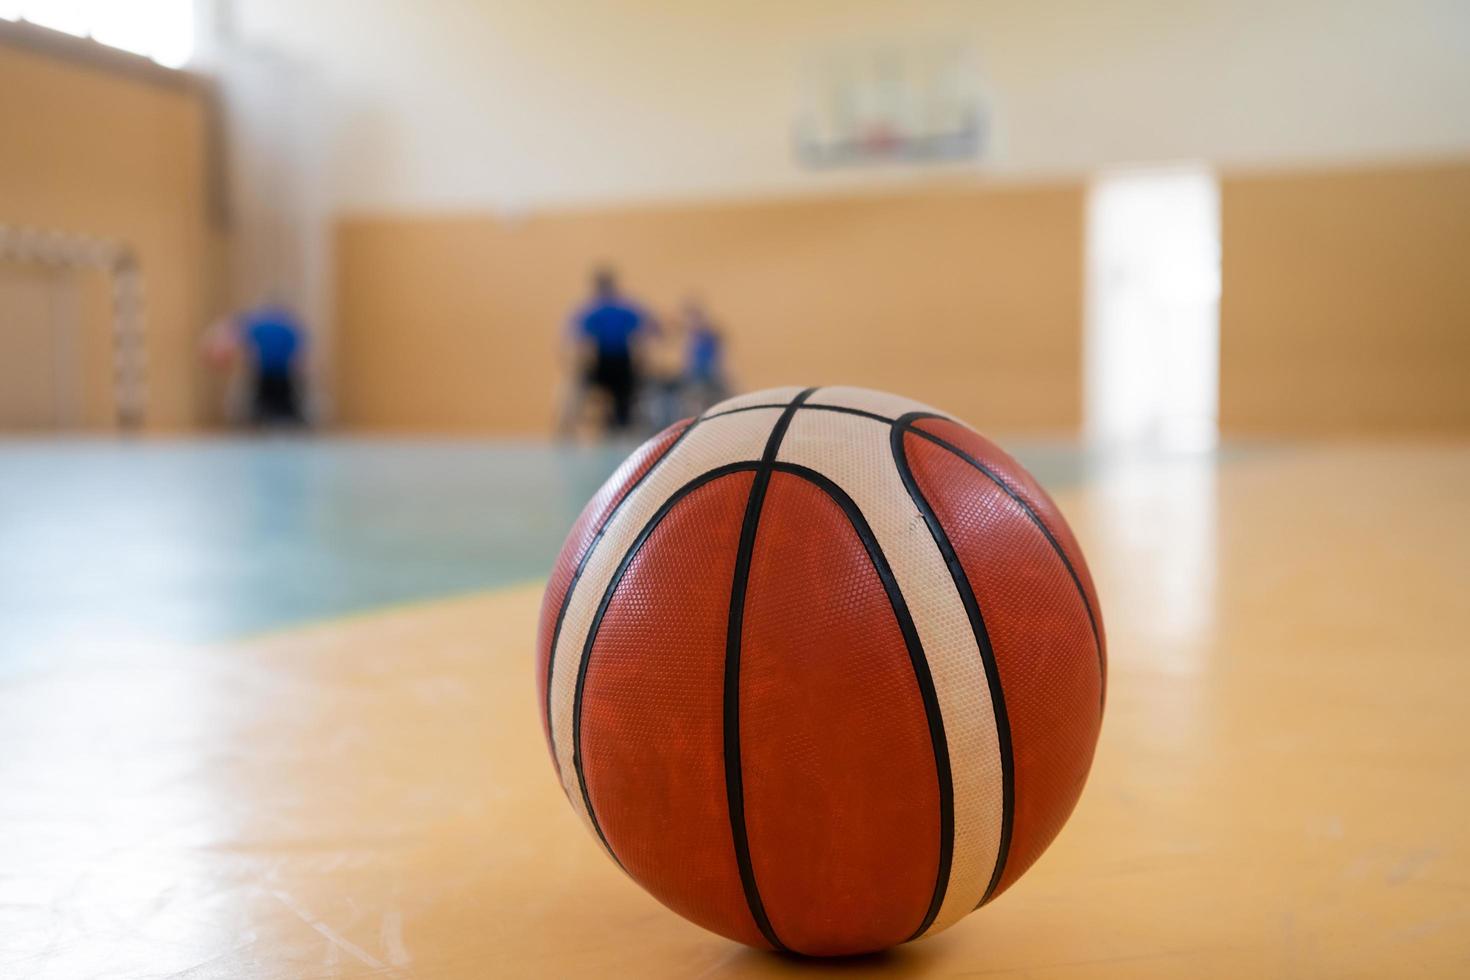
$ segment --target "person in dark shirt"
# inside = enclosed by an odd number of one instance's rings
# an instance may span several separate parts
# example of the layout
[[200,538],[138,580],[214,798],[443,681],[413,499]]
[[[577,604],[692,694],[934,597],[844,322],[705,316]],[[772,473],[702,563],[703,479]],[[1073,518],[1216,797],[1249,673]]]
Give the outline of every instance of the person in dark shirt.
[[251,421],[257,425],[298,425],[303,423],[297,367],[304,348],[304,333],[294,314],[282,304],[266,304],[246,312],[240,321],[240,335],[244,346],[251,354],[255,372],[251,408]]
[[608,431],[625,431],[631,426],[634,399],[638,386],[637,346],[645,335],[657,329],[653,319],[639,306],[621,295],[613,271],[604,267],[594,273],[592,298],[573,315],[571,326],[573,336],[587,351],[584,380],[587,387],[600,389],[608,395],[611,408],[607,424]]

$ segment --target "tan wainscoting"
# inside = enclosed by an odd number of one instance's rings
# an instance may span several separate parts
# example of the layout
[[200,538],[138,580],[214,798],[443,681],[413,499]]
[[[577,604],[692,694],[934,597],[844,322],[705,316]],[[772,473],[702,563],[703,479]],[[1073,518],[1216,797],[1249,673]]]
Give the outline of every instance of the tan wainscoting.
[[[630,292],[667,314],[689,290],[701,294],[728,329],[735,373],[744,388],[786,383],[855,383],[893,390],[936,404],[992,431],[1072,432],[1081,419],[1083,187],[1080,181],[1014,186],[952,187],[894,194],[557,212],[514,220],[468,215],[352,217],[338,226],[341,353],[338,367],[344,422],[358,428],[541,433],[550,426],[559,374],[557,342],[592,265],[607,259],[623,270]],[[1221,419],[1227,436],[1470,431],[1470,167],[1468,163],[1227,175],[1222,182],[1223,261]]]
[[604,260],[621,270],[628,292],[668,315],[686,293],[697,292],[727,329],[733,370],[740,387],[849,383],[893,390],[956,412],[984,430],[1070,432],[1080,426],[1083,184],[1073,182],[986,188],[960,187],[889,194],[555,212],[506,221],[489,215],[348,217],[338,227],[339,385],[342,420],[353,428],[539,433],[550,431],[561,368],[557,350],[570,310],[583,299],[589,269]]
[[1432,165],[1231,176],[1222,183],[1221,421],[1225,434],[1329,434],[1411,432],[1470,432],[1470,161]]
[[[206,415],[196,339],[214,310],[218,257],[224,240],[213,219],[208,184],[209,144],[208,96],[201,84],[118,51],[105,54],[101,46],[60,35],[39,47],[34,38],[55,33],[8,23],[0,31],[0,167],[0,224],[107,240],[132,249],[142,271],[148,386],[146,422],[150,428],[175,429],[196,426]],[[88,363],[83,427],[111,425],[110,412],[95,413],[93,406],[113,400],[111,370],[95,371]],[[92,345],[106,328],[105,315],[85,339]],[[97,48],[96,57],[71,56]]]

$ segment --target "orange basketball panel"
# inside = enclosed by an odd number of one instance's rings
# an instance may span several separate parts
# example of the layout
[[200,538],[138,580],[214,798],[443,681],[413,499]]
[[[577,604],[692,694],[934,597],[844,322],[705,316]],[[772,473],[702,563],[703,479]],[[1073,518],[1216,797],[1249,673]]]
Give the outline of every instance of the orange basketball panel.
[[881,949],[907,940],[921,927],[934,896],[939,868],[941,817],[935,754],[914,667],[889,594],[849,518],[826,491],[798,476],[778,471],[771,476],[751,561],[740,662],[739,730],[745,799],[744,814],[756,885],[774,932],[788,949],[810,954],[829,955]]
[[1062,551],[1084,595],[1106,677],[1106,637],[1096,589],[1084,555],[1069,525],[1050,496],[1024,467],[992,441],[969,427],[948,419],[920,418],[913,423],[913,429],[933,435],[946,442],[982,466],[1022,501]]
[[675,503],[639,548],[617,583],[596,631],[588,660],[580,704],[581,771],[593,815],[611,851],[632,877],[665,905],[710,930],[750,945],[764,944],[748,910],[735,858],[726,796],[723,752],[725,643],[733,568],[752,475],[741,471],[708,482]]
[[586,505],[573,526],[552,570],[542,601],[538,624],[536,674],[544,734],[550,746],[551,740],[550,721],[546,708],[550,669],[550,658],[559,622],[569,590],[590,549],[598,539],[607,521],[628,494],[673,445],[693,421],[686,418],[647,441],[623,462]]
[[953,547],[976,602],[999,675],[1012,760],[1013,801],[1008,848],[1003,855],[1003,871],[989,897],[1000,894],[1035,861],[1060,831],[1082,791],[1093,757],[1101,716],[1101,666],[1084,598],[1058,552],[1023,507],[1007,490],[950,450],[910,433],[904,437],[904,450],[914,478]]

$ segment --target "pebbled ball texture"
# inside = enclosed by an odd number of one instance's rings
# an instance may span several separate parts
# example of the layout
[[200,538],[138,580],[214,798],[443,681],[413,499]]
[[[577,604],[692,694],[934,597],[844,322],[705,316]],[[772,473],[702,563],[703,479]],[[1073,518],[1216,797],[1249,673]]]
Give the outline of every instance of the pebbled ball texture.
[[663,904],[708,929],[745,944],[815,955],[869,952],[940,931],[1005,891],[1046,850],[1076,805],[1093,758],[1104,703],[1106,648],[1096,591],[1078,544],[1054,503],[1017,462],[965,424],[916,402],[862,388],[775,389],[739,397],[663,431],[637,450],[590,502],[570,534],[545,593],[538,637],[538,692],[546,737],[567,799],[608,854]]

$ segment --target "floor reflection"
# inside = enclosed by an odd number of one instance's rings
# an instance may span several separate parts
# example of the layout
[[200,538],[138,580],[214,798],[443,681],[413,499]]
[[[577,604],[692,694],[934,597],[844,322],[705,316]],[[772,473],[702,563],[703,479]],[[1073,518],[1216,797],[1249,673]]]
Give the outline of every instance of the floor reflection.
[[1186,676],[1201,672],[1217,617],[1217,456],[1212,454],[1100,457],[1093,462],[1085,504],[1095,552],[1105,556],[1109,571],[1104,599],[1112,621],[1124,622],[1143,633],[1135,654],[1130,646],[1127,656],[1148,656],[1148,662],[1133,665]]

